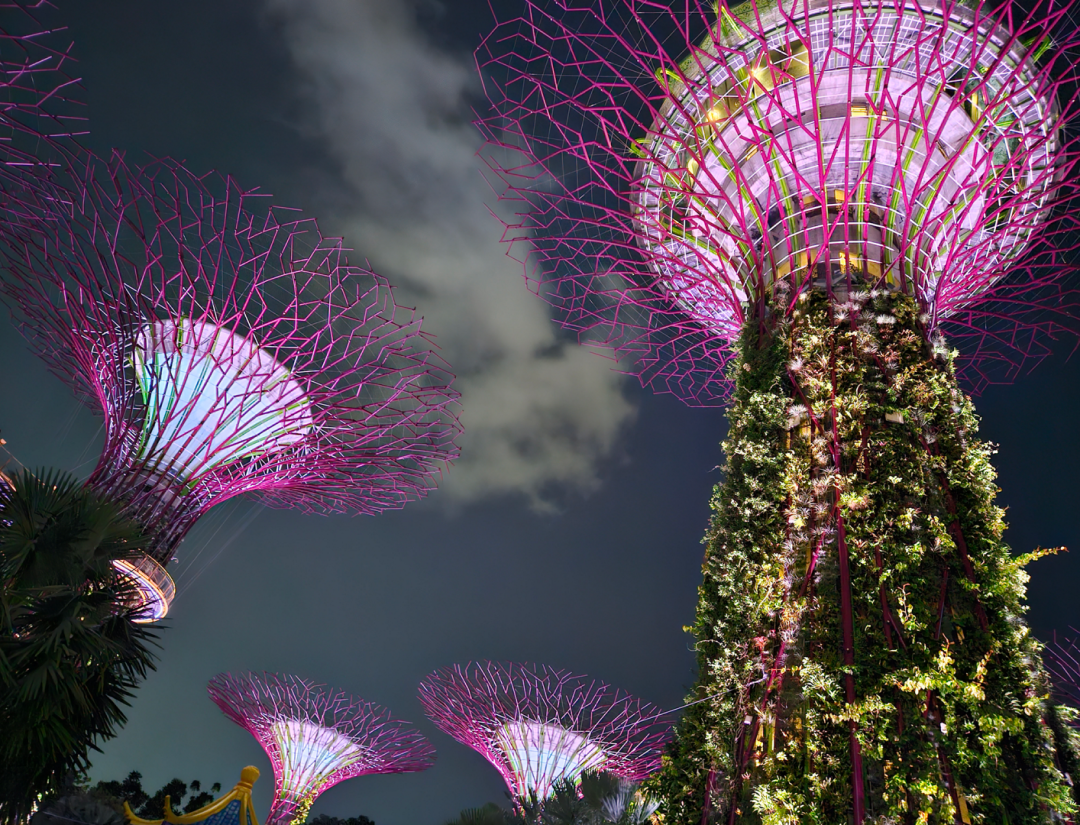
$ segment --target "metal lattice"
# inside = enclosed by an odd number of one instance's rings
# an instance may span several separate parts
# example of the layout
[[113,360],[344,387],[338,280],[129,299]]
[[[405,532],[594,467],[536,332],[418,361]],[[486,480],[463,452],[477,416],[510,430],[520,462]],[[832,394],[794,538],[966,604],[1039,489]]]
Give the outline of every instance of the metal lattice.
[[168,160],[134,168],[116,155],[108,163],[82,152],[66,182],[46,197],[27,189],[5,206],[3,289],[35,350],[105,421],[105,447],[89,483],[104,494],[121,500],[152,535],[151,557],[166,565],[181,538],[208,508],[237,495],[252,494],[271,506],[368,514],[399,507],[426,494],[455,452],[457,393],[450,388],[452,377],[413,311],[398,306],[384,277],[349,263],[339,240],[322,237],[317,226],[216,174],[199,177]]
[[275,779],[275,796],[265,824],[303,823],[313,802],[323,791],[348,779],[362,775],[421,771],[434,764],[435,750],[420,733],[393,719],[385,708],[294,676],[267,674],[217,675],[207,686],[211,698],[228,718],[254,735],[271,760]]
[[489,138],[490,164],[522,211],[504,237],[525,263],[534,287],[555,306],[560,321],[589,342],[612,347],[643,382],[697,404],[721,401],[730,387],[723,368],[746,320],[789,310],[806,289],[827,289],[842,300],[854,290],[895,289],[919,298],[930,334],[942,329],[957,344],[973,385],[1013,374],[1027,358],[1045,355],[1047,337],[1071,328],[1076,299],[1061,277],[1072,264],[1077,222],[1069,206],[1077,195],[1076,27],[1069,22],[1067,5],[1048,0],[1028,14],[947,0],[930,5],[854,0],[714,5],[685,0],[671,6],[636,0],[585,4],[529,2],[522,17],[501,23],[477,52],[494,113],[480,124]]
[[661,751],[668,738],[669,723],[657,708],[607,684],[542,665],[484,662],[435,670],[421,684],[419,697],[429,717],[446,733],[480,753],[498,770],[513,795],[519,799],[548,796],[555,781],[578,778],[586,769],[604,770],[630,780],[644,779],[659,768]]

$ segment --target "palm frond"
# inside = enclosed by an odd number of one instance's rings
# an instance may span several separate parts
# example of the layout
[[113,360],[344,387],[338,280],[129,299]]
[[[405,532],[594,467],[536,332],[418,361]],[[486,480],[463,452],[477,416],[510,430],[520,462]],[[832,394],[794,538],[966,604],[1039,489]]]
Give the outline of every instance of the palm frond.
[[68,474],[44,470],[17,474],[12,487],[0,486],[0,825],[9,825],[24,820],[39,794],[57,792],[68,773],[84,771],[89,765],[88,753],[116,733],[126,720],[124,710],[144,676],[155,667],[157,630],[134,622],[131,583],[117,572],[113,561],[130,557],[145,542],[138,526],[124,517],[116,503],[102,500]]

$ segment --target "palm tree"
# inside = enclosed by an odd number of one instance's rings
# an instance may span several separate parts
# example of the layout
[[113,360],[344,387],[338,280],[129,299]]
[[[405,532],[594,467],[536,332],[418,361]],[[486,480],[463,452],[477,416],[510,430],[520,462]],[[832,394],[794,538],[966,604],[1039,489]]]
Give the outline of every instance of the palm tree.
[[481,807],[462,810],[457,818],[446,824],[448,825],[506,825],[517,824],[514,815],[494,803],[490,802]]
[[9,485],[0,483],[0,825],[13,825],[24,821],[42,795],[59,793],[68,777],[89,767],[88,753],[99,740],[110,739],[127,719],[122,711],[136,686],[154,666],[155,632],[136,622],[132,585],[112,566],[115,560],[131,557],[144,541],[138,526],[123,517],[115,504],[101,499],[66,473],[23,471]]
[[581,778],[581,796],[592,813],[595,822],[617,825],[643,825],[651,820],[659,806],[659,801],[642,792],[638,783],[623,779],[612,774],[604,772],[586,771]]

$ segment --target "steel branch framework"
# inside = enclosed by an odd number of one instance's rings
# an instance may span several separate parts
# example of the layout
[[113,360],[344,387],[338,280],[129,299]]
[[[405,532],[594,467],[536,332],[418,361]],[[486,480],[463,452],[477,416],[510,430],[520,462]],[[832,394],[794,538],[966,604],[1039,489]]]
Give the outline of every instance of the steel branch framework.
[[1052,643],[1044,647],[1043,660],[1047,670],[1052,679],[1056,691],[1063,699],[1076,708],[1080,708],[1080,634],[1073,628],[1071,636],[1058,639],[1056,632]]
[[349,263],[339,240],[323,238],[313,220],[303,220],[217,174],[198,177],[168,159],[133,168],[117,155],[107,162],[82,152],[75,156],[63,183],[43,193],[21,188],[4,204],[2,241],[7,272],[2,285],[24,333],[42,358],[104,419],[105,445],[89,483],[105,495],[119,499],[152,536],[143,571],[132,571],[142,583],[155,618],[167,609],[171,582],[162,569],[194,522],[212,506],[239,494],[254,494],[271,506],[372,514],[424,496],[455,451],[457,393],[450,388],[451,376],[413,311],[398,306],[384,277]]
[[422,682],[419,695],[426,712],[440,729],[483,755],[499,772],[516,799],[549,796],[554,783],[565,778],[575,779],[588,769],[601,769],[631,780],[641,780],[660,768],[660,753],[669,733],[659,709],[606,684],[541,665],[479,662],[436,670]]
[[720,401],[729,389],[723,366],[745,321],[766,311],[789,311],[805,289],[827,288],[843,295],[857,286],[903,291],[919,298],[930,333],[941,328],[959,345],[972,383],[1010,376],[1026,358],[1046,354],[1046,337],[1072,325],[1073,293],[1059,285],[1078,223],[1068,207],[1077,194],[1076,55],[1080,32],[1068,19],[1069,5],[1047,0],[1028,13],[948,0],[927,5],[857,0],[790,0],[715,6],[690,0],[670,4],[635,0],[581,3],[528,1],[524,15],[498,26],[477,52],[495,114],[480,124],[488,137],[492,167],[524,210],[504,237],[523,257],[536,289],[556,307],[560,321],[590,342],[613,347],[640,380],[699,404]]
[[[66,139],[85,132],[85,114],[79,82],[71,74],[74,63],[66,30],[62,28],[48,28],[38,16],[51,5],[45,0],[24,0],[20,2],[0,2],[0,129],[4,136],[2,169],[8,174],[18,167],[35,166],[41,163],[41,138]],[[32,148],[25,140],[33,141]]]
[[275,780],[275,796],[265,824],[303,823],[315,799],[325,790],[345,780],[362,775],[421,771],[433,765],[436,751],[420,733],[393,719],[384,708],[290,675],[263,674],[217,675],[207,686],[211,698],[229,719],[253,734],[272,762]]
[[24,0],[20,2],[0,2],[0,199],[8,200],[8,192],[38,187],[42,180],[53,179],[74,147],[73,137],[85,132],[85,115],[82,90],[77,79],[70,76],[74,61],[71,55],[71,43],[64,28],[49,28],[40,18],[51,5],[45,0]]

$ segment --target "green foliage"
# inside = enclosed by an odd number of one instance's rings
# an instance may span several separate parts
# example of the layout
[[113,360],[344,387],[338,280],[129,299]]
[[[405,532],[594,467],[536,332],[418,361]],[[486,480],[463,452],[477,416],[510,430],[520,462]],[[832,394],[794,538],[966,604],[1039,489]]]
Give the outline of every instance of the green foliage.
[[644,825],[651,820],[658,806],[657,802],[643,793],[638,784],[602,771],[586,771],[575,781],[570,778],[555,782],[551,795],[543,799],[518,799],[513,810],[504,810],[491,802],[481,808],[463,810],[458,817],[446,825]]
[[[175,777],[153,794],[143,793],[140,782],[134,792],[122,785],[119,789],[114,788],[117,783],[99,782],[96,788],[102,791],[111,793],[118,789],[124,795],[117,795],[122,803],[126,801],[137,816],[144,819],[160,819],[164,814],[165,800],[168,796],[172,810],[187,813],[195,811],[213,801],[221,789],[220,783],[216,783],[207,791],[203,791],[198,780],[186,783]],[[125,786],[134,777],[141,781],[141,775],[133,771],[125,781]]]
[[874,292],[832,307],[821,294],[807,294],[784,322],[748,324],[733,366],[736,388],[729,414],[725,477],[714,493],[696,624],[699,680],[663,771],[649,786],[662,795],[667,825],[730,820],[745,825],[848,825],[855,784],[863,787],[868,820],[883,823],[1048,823],[1075,809],[1063,772],[1074,757],[1064,736],[1056,736],[1037,644],[1023,622],[1027,558],[1014,559],[1005,544],[990,447],[976,438],[978,423],[970,401],[958,388],[948,351],[928,343],[912,299]]
[[580,789],[582,798],[592,815],[591,823],[613,823],[613,825],[642,825],[650,821],[659,806],[659,802],[645,794],[636,783],[621,779],[609,773],[588,771],[581,776]]
[[462,810],[456,819],[450,821],[445,825],[517,825],[521,822],[513,812],[505,810],[494,803],[490,802],[481,807]]
[[[150,797],[144,790],[142,786],[142,774],[137,771],[131,771],[123,781],[111,780],[99,781],[90,791],[119,811],[123,811],[124,802],[128,803],[134,813],[145,818],[160,818],[160,809],[155,815],[147,810],[145,806]],[[144,816],[142,811],[147,811],[148,815]]]
[[66,794],[42,806],[30,820],[30,825],[106,825],[127,825],[127,820],[121,810],[87,791],[75,791]]
[[98,741],[112,737],[125,720],[122,707],[155,661],[150,646],[156,635],[148,627],[133,622],[131,585],[115,572],[112,561],[130,557],[142,543],[142,533],[110,503],[103,501],[66,474],[42,472],[37,477],[25,471],[14,480],[14,487],[0,486],[0,823],[22,822],[40,796],[61,792],[66,777],[83,772],[89,765],[88,754]]
[[324,814],[321,814],[313,818],[309,819],[307,825],[375,825],[374,821],[367,817],[362,815],[354,817],[344,818],[335,817]]
[[[81,784],[64,789],[59,796],[43,800],[39,811],[31,818],[30,825],[71,825],[72,821],[95,825],[126,825],[127,821],[123,806],[126,801],[135,814],[144,819],[162,819],[165,797],[169,795],[172,808],[187,813],[197,810],[215,799],[222,789],[220,783],[216,783],[207,791],[203,791],[200,782],[195,780],[188,784],[175,778],[151,795],[142,788],[142,775],[133,770],[123,781],[100,781],[91,787],[85,778]],[[373,825],[370,820],[361,822],[350,821],[350,825]]]

